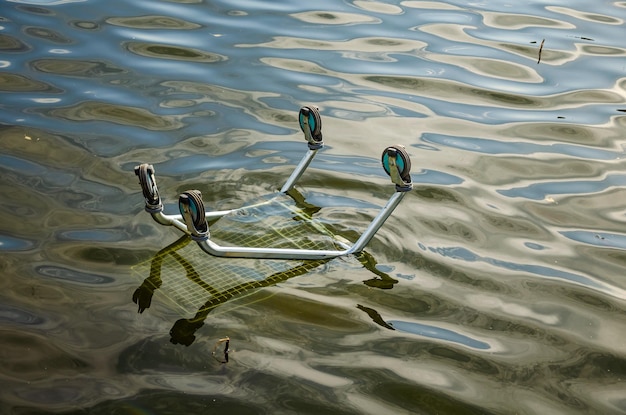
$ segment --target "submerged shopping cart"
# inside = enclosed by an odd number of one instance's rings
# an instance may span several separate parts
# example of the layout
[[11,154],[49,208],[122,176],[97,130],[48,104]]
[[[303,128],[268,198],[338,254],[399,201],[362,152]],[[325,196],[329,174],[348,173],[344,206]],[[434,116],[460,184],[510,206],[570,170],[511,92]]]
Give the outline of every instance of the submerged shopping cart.
[[[201,193],[197,190],[188,190],[179,195],[179,214],[165,214],[162,201],[157,186],[154,167],[148,163],[135,167],[135,173],[139,178],[145,202],[145,209],[160,225],[173,226],[187,234],[208,254],[219,257],[272,259],[322,260],[361,252],[392,213],[412,186],[410,173],[411,161],[405,148],[400,145],[391,145],[383,151],[381,160],[384,171],[389,175],[395,187],[395,191],[376,216],[354,244],[349,243],[341,237],[333,237],[333,248],[318,248],[314,243],[309,247],[284,247],[268,246],[264,239],[256,237],[255,241],[264,246],[256,246],[248,240],[241,244],[233,246],[224,246],[217,243],[212,237],[208,222],[217,220],[225,216],[260,207],[264,204],[277,203],[288,209],[311,231],[333,236],[324,226],[297,206],[293,206],[273,200],[256,205],[251,205],[236,209],[213,211],[206,211]],[[281,195],[290,193],[298,180],[311,163],[318,150],[323,147],[321,116],[316,106],[303,106],[299,112],[299,123],[308,144],[308,150],[281,189]],[[274,227],[274,235],[288,237],[290,236]]]

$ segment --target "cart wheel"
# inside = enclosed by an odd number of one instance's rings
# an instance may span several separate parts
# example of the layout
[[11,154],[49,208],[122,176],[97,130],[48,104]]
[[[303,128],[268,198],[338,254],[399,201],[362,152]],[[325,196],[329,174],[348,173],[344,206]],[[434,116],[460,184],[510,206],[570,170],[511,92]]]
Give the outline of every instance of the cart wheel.
[[205,210],[201,192],[197,190],[190,190],[183,193],[179,196],[179,209],[181,214],[185,220],[188,228],[190,227],[190,221],[194,229],[189,229],[193,236],[205,236],[208,232],[208,226],[205,215]]
[[135,174],[139,177],[139,181],[142,188],[143,195],[148,206],[153,207],[161,205],[160,197],[156,183],[155,177],[154,175],[155,171],[153,166],[145,163],[135,167]]
[[400,145],[395,145],[388,147],[383,151],[382,158],[382,162],[383,168],[388,175],[393,178],[391,171],[389,157],[395,155],[395,167],[401,179],[406,183],[410,183],[411,179],[410,175],[411,163],[410,158],[404,146]]
[[299,123],[301,128],[310,144],[318,144],[322,142],[322,134],[321,130],[322,126],[321,118],[318,107],[312,106],[305,106],[300,109],[299,116]]

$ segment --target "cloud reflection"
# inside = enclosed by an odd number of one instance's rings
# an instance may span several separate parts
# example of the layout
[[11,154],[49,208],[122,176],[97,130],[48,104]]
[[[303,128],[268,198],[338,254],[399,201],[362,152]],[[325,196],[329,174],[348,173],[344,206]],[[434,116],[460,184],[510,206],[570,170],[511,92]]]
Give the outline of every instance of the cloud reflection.
[[471,262],[482,262],[511,271],[528,273],[545,278],[557,279],[580,285],[613,295],[617,294],[614,288],[591,277],[576,273],[575,271],[562,270],[557,268],[537,264],[516,262],[481,256],[463,247],[429,247],[428,250],[446,257]]

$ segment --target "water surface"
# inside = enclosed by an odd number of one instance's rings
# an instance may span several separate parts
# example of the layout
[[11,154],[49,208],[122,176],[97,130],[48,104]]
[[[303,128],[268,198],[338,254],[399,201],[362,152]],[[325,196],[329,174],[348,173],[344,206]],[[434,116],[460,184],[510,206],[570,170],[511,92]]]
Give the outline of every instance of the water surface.
[[[4,1],[0,10],[0,288],[0,403],[3,413],[131,414],[228,413],[612,414],[626,412],[626,282],[626,211],[624,207],[626,99],[626,51],[623,40],[625,1],[533,1],[522,4],[493,1],[324,1],[307,4],[295,1],[31,1]],[[298,184],[296,203],[340,237],[354,241],[394,190],[378,161],[385,146],[403,143],[412,157],[414,188],[368,246],[365,254],[318,263],[293,263],[205,258],[174,229],[159,226],[146,214],[133,166],[143,162],[153,163],[167,211],[175,212],[178,193],[199,188],[209,209],[227,209],[274,196],[307,148],[296,120],[299,107],[310,102],[320,106],[326,145]],[[195,297],[183,304],[174,296],[175,281],[187,281],[194,296],[226,275],[268,283],[211,308]],[[148,307],[138,314],[132,295],[158,280],[150,267],[171,243],[179,250],[163,259],[160,283]],[[221,363],[225,336],[230,336],[229,363]],[[217,223],[214,234],[229,239],[229,225]],[[244,227],[251,236],[267,229]]]

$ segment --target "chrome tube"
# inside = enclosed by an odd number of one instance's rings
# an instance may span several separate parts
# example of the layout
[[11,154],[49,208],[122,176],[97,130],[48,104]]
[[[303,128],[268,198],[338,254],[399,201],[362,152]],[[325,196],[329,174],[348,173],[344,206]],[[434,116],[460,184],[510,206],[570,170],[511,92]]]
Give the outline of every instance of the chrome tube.
[[329,259],[348,254],[350,250],[312,250],[308,249],[268,248],[244,247],[223,247],[208,239],[197,242],[202,250],[211,255],[219,257],[240,258],[278,259],[314,260]]
[[181,216],[177,215],[166,215],[161,211],[150,211],[152,218],[158,223],[162,225],[169,226],[173,226],[185,233],[190,234],[185,223],[180,220]]
[[372,221],[367,228],[352,247],[348,251],[349,254],[361,252],[370,241],[405,196],[407,192],[401,191],[396,191],[387,202],[386,204]]
[[[146,209],[157,223],[168,226],[174,226],[179,227],[173,224],[173,222],[179,222],[184,224],[184,220],[181,214],[165,214],[160,210],[156,210]],[[222,217],[242,209],[230,209],[232,210],[217,211],[205,212],[205,217],[207,220],[218,219]]]
[[219,257],[253,258],[264,259],[284,259],[315,260],[328,259],[340,256],[361,252],[388,218],[406,194],[406,192],[395,192],[354,245],[351,246],[341,241],[336,241],[337,244],[344,248],[343,250],[322,250],[278,248],[246,247],[224,247],[219,245],[207,238],[197,241],[202,250],[211,255]]
[[290,176],[281,189],[280,192],[285,193],[289,191],[295,184],[298,179],[299,179],[306,169],[310,164],[316,154],[318,149],[309,149],[303,157]]

